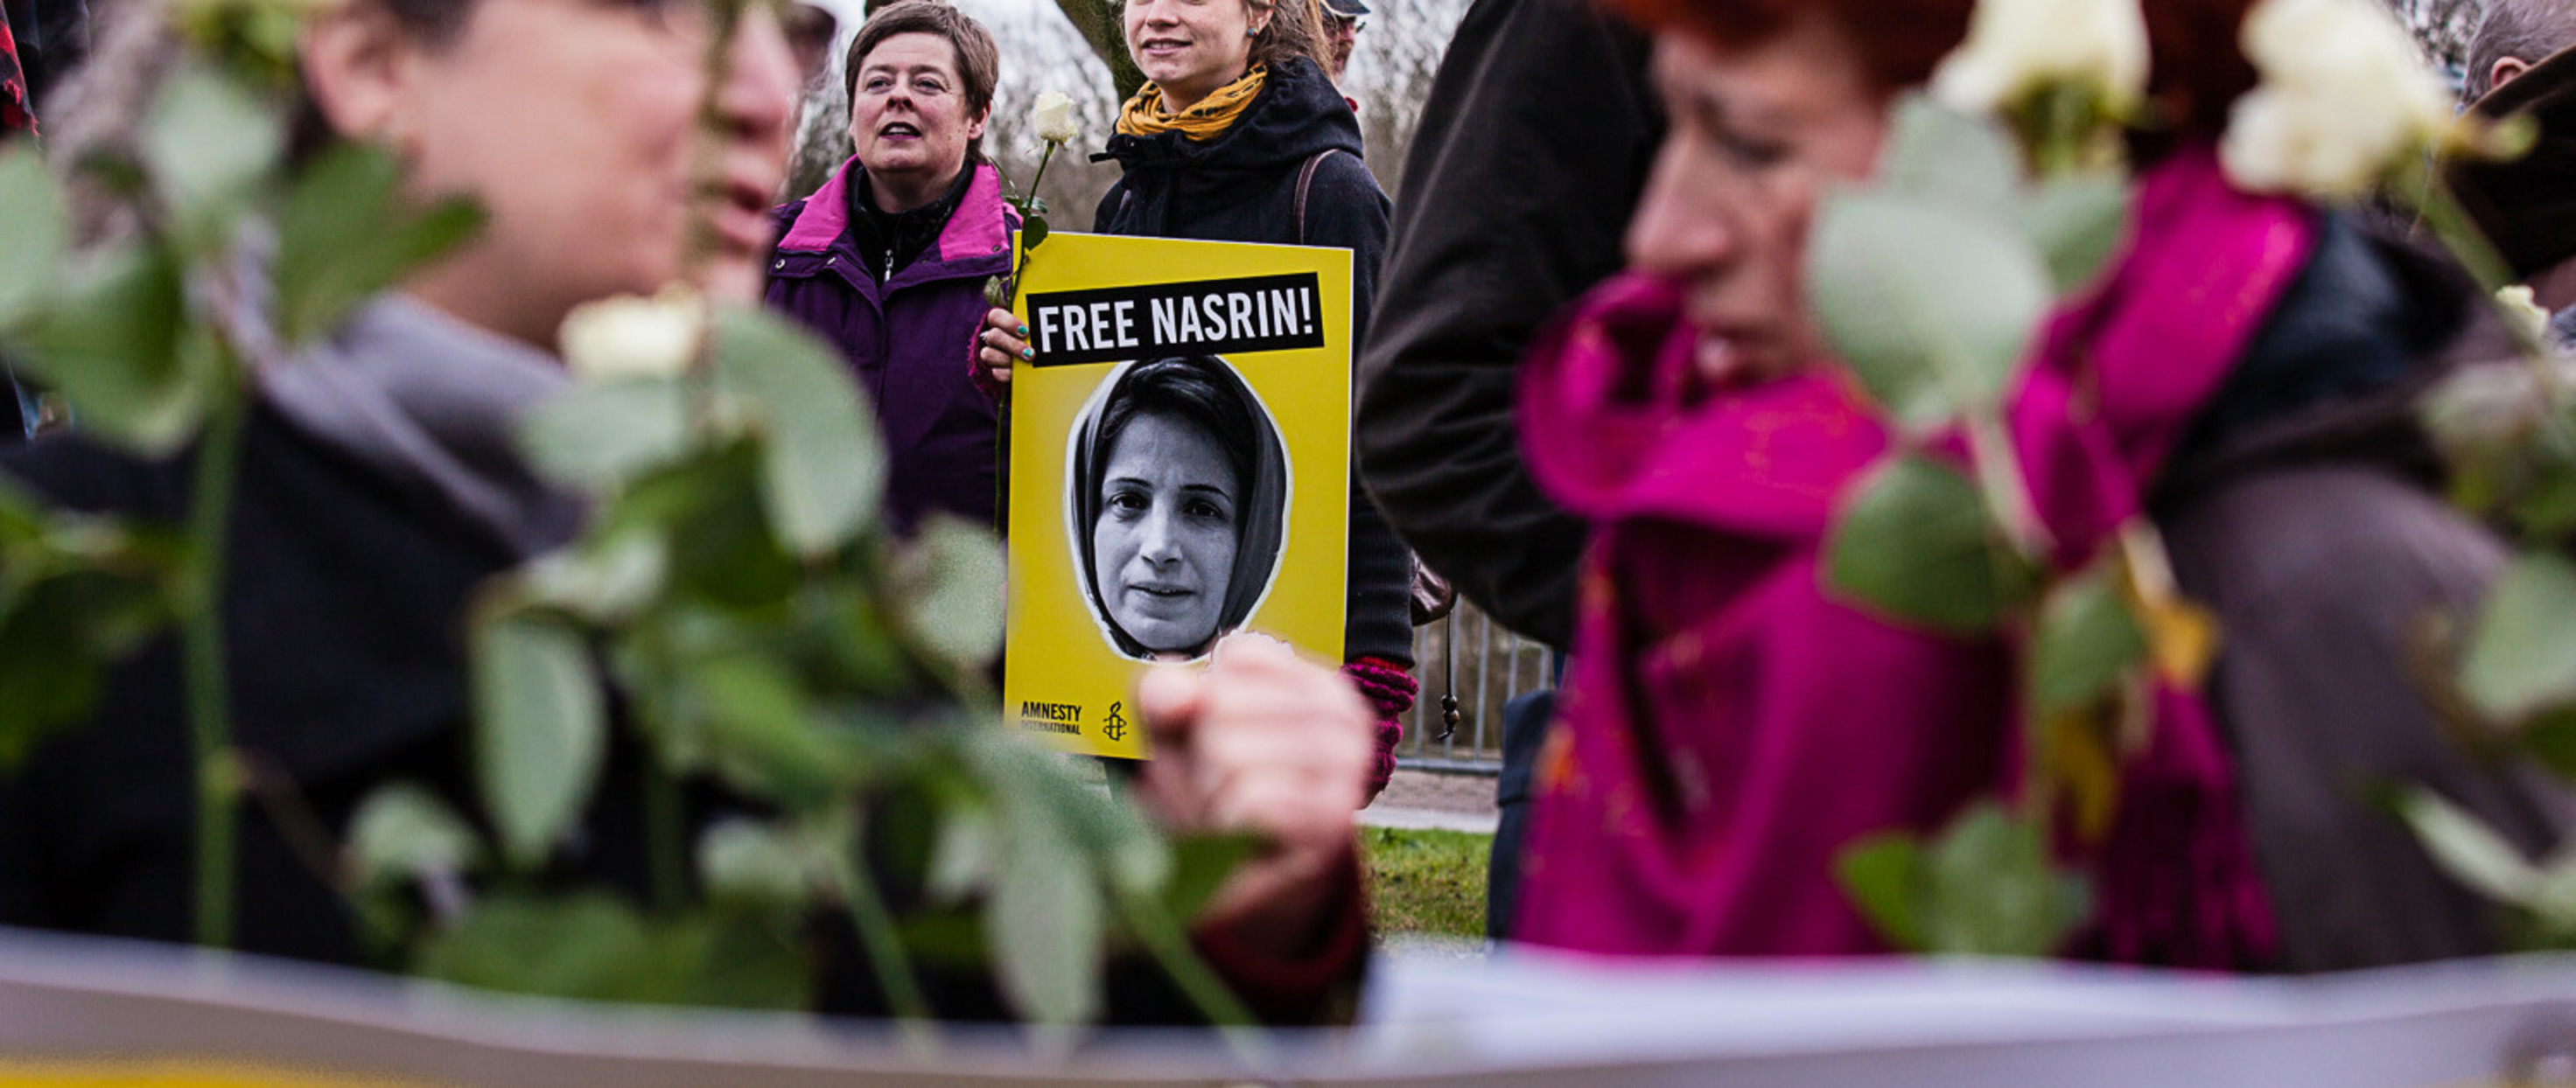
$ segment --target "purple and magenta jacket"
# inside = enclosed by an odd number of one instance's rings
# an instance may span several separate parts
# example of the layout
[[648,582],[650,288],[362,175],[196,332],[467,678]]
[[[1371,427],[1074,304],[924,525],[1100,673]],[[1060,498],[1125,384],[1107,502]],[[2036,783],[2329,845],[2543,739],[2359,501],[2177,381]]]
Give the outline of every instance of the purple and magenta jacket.
[[766,305],[803,323],[839,348],[874,405],[889,453],[888,509],[900,528],[935,510],[950,512],[985,526],[996,525],[998,426],[994,402],[974,387],[970,374],[974,339],[988,308],[982,291],[986,278],[1009,272],[1009,240],[1016,218],[1002,199],[999,172],[989,163],[976,163],[967,192],[932,246],[881,284],[868,270],[849,235],[850,187],[863,181],[863,168],[853,157],[815,194],[772,211],[778,239],[767,267]]

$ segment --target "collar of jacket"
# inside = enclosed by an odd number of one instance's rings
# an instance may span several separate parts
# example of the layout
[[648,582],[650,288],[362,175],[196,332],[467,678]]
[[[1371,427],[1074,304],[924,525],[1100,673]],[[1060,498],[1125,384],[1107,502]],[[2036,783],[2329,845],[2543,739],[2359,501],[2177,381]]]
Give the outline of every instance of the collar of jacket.
[[873,184],[852,184],[846,190],[851,203],[846,236],[871,269],[881,268],[888,277],[929,250],[956,211],[975,179],[974,171],[962,169],[943,192],[926,204],[907,210],[890,213],[874,206]]
[[[1011,232],[1017,227],[1017,217],[1001,198],[1000,173],[991,163],[977,163],[967,191],[932,246],[882,284],[887,291],[922,282],[1005,273],[1009,270]],[[864,177],[864,169],[854,156],[823,187],[801,202],[781,206],[776,212],[786,223],[767,272],[774,278],[836,273],[860,292],[873,295],[880,290],[849,237],[851,186]]]
[[1103,152],[1091,156],[1094,161],[1117,160],[1128,171],[1167,165],[1198,171],[1246,171],[1266,174],[1305,160],[1326,149],[1339,149],[1359,158],[1365,150],[1356,115],[1319,66],[1299,58],[1273,67],[1260,95],[1235,124],[1213,139],[1196,142],[1174,131],[1144,137],[1122,133],[1111,135]]
[[262,397],[298,430],[357,459],[390,480],[436,492],[465,520],[525,559],[568,543],[578,530],[584,509],[581,501],[538,478],[518,453],[515,436],[528,410],[569,388],[570,380],[560,361],[536,349],[458,320],[398,292],[365,304],[330,338],[312,347],[296,363],[260,372]]

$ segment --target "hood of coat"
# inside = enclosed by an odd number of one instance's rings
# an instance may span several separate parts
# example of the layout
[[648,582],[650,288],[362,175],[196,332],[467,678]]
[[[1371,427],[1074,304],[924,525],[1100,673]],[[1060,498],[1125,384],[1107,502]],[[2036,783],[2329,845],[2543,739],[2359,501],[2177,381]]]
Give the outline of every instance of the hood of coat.
[[[897,273],[898,282],[947,278],[959,275],[989,275],[1008,270],[1009,241],[1018,221],[1002,198],[999,169],[987,161],[974,165],[972,179],[965,194],[932,247]],[[779,236],[770,264],[770,274],[807,274],[830,263],[847,262],[856,281],[868,279],[850,235],[850,189],[864,178],[864,168],[854,156],[810,197],[773,208],[773,228]]]
[[1274,181],[1278,173],[1330,148],[1361,157],[1364,145],[1356,116],[1324,71],[1309,60],[1297,59],[1271,69],[1257,98],[1234,124],[1211,141],[1193,141],[1174,131],[1143,137],[1122,133],[1112,135],[1099,159],[1116,159],[1128,172],[1173,166],[1215,185],[1240,175]]

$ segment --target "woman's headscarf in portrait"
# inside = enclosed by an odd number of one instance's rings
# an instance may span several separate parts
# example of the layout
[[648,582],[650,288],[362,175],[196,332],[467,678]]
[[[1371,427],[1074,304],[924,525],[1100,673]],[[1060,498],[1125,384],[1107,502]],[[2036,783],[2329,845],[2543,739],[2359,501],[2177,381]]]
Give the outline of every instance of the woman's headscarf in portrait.
[[1218,635],[1240,628],[1262,600],[1278,567],[1283,544],[1289,477],[1286,448],[1267,410],[1232,366],[1211,355],[1130,362],[1111,375],[1095,408],[1077,423],[1070,463],[1077,476],[1071,497],[1072,534],[1078,558],[1077,574],[1090,607],[1121,653],[1142,660],[1154,655],[1119,625],[1101,594],[1096,573],[1093,531],[1102,510],[1101,491],[1115,442],[1137,415],[1157,415],[1184,421],[1213,436],[1236,480],[1237,545],[1219,616]]

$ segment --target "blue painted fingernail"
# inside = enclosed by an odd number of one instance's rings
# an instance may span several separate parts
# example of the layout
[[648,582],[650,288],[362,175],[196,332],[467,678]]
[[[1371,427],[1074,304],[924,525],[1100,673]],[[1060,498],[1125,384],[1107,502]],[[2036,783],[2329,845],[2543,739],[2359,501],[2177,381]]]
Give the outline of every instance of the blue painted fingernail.
[[1024,339],[1029,335],[1029,330],[1027,326],[1023,325],[1017,327],[1017,336]]
[[1025,360],[1033,361],[1034,357],[1034,348],[1023,348],[1020,353],[1021,357]]

